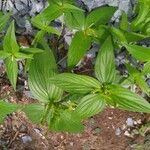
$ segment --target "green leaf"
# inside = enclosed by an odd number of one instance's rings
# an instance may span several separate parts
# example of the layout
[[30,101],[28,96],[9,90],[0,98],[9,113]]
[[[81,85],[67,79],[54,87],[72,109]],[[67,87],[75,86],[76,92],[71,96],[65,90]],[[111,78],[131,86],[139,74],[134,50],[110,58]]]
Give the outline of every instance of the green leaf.
[[20,59],[33,59],[33,55],[31,54],[27,54],[20,52],[18,52],[14,54],[15,58]]
[[140,73],[137,69],[129,64],[126,64],[127,69],[130,75],[135,76]]
[[43,30],[49,33],[52,33],[57,35],[60,36],[61,34],[58,30],[53,27],[49,26],[45,26]]
[[134,31],[137,31],[141,29],[143,25],[143,24],[145,21],[145,20],[149,14],[150,12],[150,3],[146,3],[148,2],[146,0],[144,1],[139,1],[139,6],[138,4],[139,8],[139,11],[137,17],[136,16],[135,20],[132,21],[131,26]]
[[145,80],[144,81],[144,77],[142,73],[140,72],[135,68],[130,65],[127,64],[126,66],[130,75],[132,78],[135,84],[139,86],[143,92],[145,92],[148,96],[150,93],[150,89],[147,84]]
[[32,45],[36,45],[37,43],[41,42],[44,37],[46,33],[45,31],[41,30],[39,31],[38,31],[34,38],[33,42],[32,40]]
[[39,104],[27,104],[29,105],[25,105],[23,109],[21,110],[26,113],[26,114],[33,123],[40,123],[43,113],[44,109],[44,106]]
[[0,33],[6,25],[10,17],[10,13],[7,13],[7,14],[0,16]]
[[84,12],[79,12],[81,11],[77,12],[73,12],[65,13],[65,16],[64,17],[66,26],[67,26],[72,29],[75,29],[80,30],[84,29],[85,20],[85,16]]
[[12,55],[10,54],[12,53],[5,52],[7,51],[0,50],[0,59],[4,59]]
[[113,102],[114,102],[114,106],[124,110],[136,112],[141,112],[150,113],[150,105],[145,99],[138,95],[134,93],[133,93],[127,89],[121,87],[117,85],[112,85],[108,88],[110,89],[110,94],[111,92],[110,97]]
[[91,94],[89,95],[88,95],[82,98],[80,102],[77,106],[77,108],[76,108],[74,113],[80,117],[81,117],[81,119],[90,117],[98,113],[104,109],[105,105],[105,100],[98,94]]
[[121,30],[114,27],[112,27],[110,28],[112,35],[116,38],[117,38],[118,41],[127,43],[127,40],[123,32],[122,30],[121,32]]
[[45,23],[46,21],[48,23],[57,18],[63,14],[63,12],[58,5],[54,5],[54,4],[49,6],[45,9],[44,10],[44,11],[40,13],[40,14],[33,18],[32,19],[32,24],[36,26],[38,29],[38,25],[41,24]]
[[138,33],[132,32],[124,32],[124,35],[128,42],[128,43],[132,42],[136,42],[144,39],[148,37],[146,36]]
[[47,21],[32,21],[32,24],[39,29],[40,29],[46,32],[56,34],[56,35],[60,35],[60,32],[53,27],[47,25],[50,23]]
[[88,93],[97,89],[100,89],[100,83],[95,79],[91,77],[83,75],[79,75],[70,73],[64,73],[60,74],[50,79],[50,82],[54,84],[68,92],[75,93],[82,93],[80,94]]
[[85,11],[75,6],[68,3],[64,3],[62,6],[63,11],[66,12],[82,12]]
[[4,119],[6,118],[8,114],[15,112],[19,109],[19,105],[10,103],[0,100],[0,124],[3,123]]
[[116,76],[115,63],[114,53],[113,49],[114,49],[112,42],[111,37],[108,37],[103,44],[98,55],[96,60],[95,71],[96,76],[101,83],[111,83],[115,80]]
[[104,25],[109,22],[111,18],[116,10],[116,8],[114,7],[100,7],[98,8],[97,8],[91,12],[90,13],[87,17],[86,20],[86,26],[87,28],[93,26],[93,25],[98,26],[96,25],[104,24]]
[[136,83],[140,88],[143,92],[145,92],[149,97],[150,95],[150,89],[144,78],[145,77],[140,74],[138,74],[135,78]]
[[123,46],[124,45],[131,55],[134,55],[132,56],[139,60],[145,62],[150,60],[150,48],[140,46],[136,45],[125,44],[124,42]]
[[42,102],[47,103],[51,100],[52,101],[57,101],[61,98],[62,94],[62,90],[56,87],[49,82],[49,78],[54,76],[55,75],[57,71],[57,67],[56,64],[55,59],[52,52],[48,47],[47,49],[45,49],[43,53],[37,54],[35,54],[34,58],[31,63],[30,65],[29,74],[29,86],[35,98]]
[[143,75],[146,75],[150,73],[150,61],[148,62],[144,65],[144,68],[142,72]]
[[16,40],[15,32],[14,21],[12,21],[10,25],[4,38],[3,48],[4,50],[13,54],[19,51],[19,47]]
[[74,39],[73,37],[72,42],[69,48],[68,57],[68,66],[71,67],[75,66],[80,60],[84,55],[86,51],[90,48],[92,40],[92,38],[86,35],[85,34],[85,33],[81,31],[82,32],[78,32],[74,35]]
[[5,65],[8,78],[10,81],[14,89],[15,90],[16,90],[16,86],[18,71],[18,66],[17,62],[13,56],[12,57],[6,58],[5,61]]
[[128,17],[126,13],[124,12],[123,11],[122,16],[120,22],[120,29],[126,31],[128,30],[129,25],[128,21]]
[[24,48],[20,49],[20,52],[32,54],[41,53],[43,52],[43,50],[38,48]]
[[144,28],[144,33],[146,33],[149,37],[150,33],[150,21],[149,21]]
[[82,131],[83,130],[83,126],[78,118],[74,116],[75,117],[73,117],[71,112],[67,111],[61,111],[59,114],[59,116],[55,116],[49,125],[50,129],[59,132],[57,131],[61,132],[60,131],[73,133],[77,133]]
[[98,39],[100,44],[103,44],[106,39],[107,39],[110,34],[110,33],[107,26],[101,25],[100,25],[98,29],[97,31],[96,29],[97,37]]

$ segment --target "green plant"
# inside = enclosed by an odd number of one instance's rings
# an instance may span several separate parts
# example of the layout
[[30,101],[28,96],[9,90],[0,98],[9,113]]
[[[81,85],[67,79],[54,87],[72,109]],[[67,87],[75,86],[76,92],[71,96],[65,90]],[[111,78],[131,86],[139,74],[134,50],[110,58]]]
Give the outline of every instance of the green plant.
[[92,116],[99,112],[103,110],[106,105],[110,105],[122,109],[130,111],[141,112],[150,112],[150,104],[141,97],[120,86],[120,85],[116,83],[116,72],[114,59],[113,44],[111,38],[112,37],[108,37],[102,46],[99,54],[97,57],[95,68],[95,74],[98,80],[82,75],[77,75],[68,73],[64,73],[56,76],[50,79],[52,84],[53,83],[66,91],[71,93],[86,94],[86,96],[82,98],[77,107],[74,113],[79,115],[82,119],[85,118]]
[[[0,101],[0,122],[2,122],[7,114],[16,111],[24,111],[29,118],[35,123],[47,125],[51,130],[58,131],[78,132],[83,130],[82,120],[92,116],[102,111],[105,107],[109,106],[129,111],[138,112],[150,113],[150,104],[141,96],[130,91],[130,90],[124,87],[127,85],[132,85],[136,84],[148,97],[150,94],[150,89],[145,81],[145,76],[150,73],[150,48],[145,47],[138,45],[138,41],[142,40],[149,37],[149,23],[150,17],[149,0],[143,1],[139,0],[136,10],[137,17],[130,22],[126,13],[122,12],[119,26],[115,26],[110,23],[111,18],[116,10],[114,7],[103,7],[97,8],[87,14],[82,9],[78,8],[73,0],[49,0],[49,6],[38,15],[31,19],[33,26],[39,29],[29,48],[20,48],[15,35],[14,21],[11,22],[3,41],[3,50],[0,50],[0,58],[4,60],[8,77],[14,89],[16,90],[16,86],[18,71],[18,60],[26,60],[26,71],[28,75],[28,79],[29,87],[33,95],[39,102],[27,105],[17,104],[12,104],[5,101]],[[53,52],[49,46],[45,37],[46,33],[60,37],[63,36],[63,30],[65,27],[76,31],[68,50],[67,68],[68,72],[59,74],[59,70],[57,66],[56,58],[54,57]],[[71,73],[73,68],[90,48],[93,43],[96,43],[101,46],[96,59],[94,73],[93,77]],[[115,62],[115,54],[122,49],[124,48],[127,56],[126,59],[126,67],[128,71],[128,76],[122,76],[117,69]],[[61,16],[63,16],[62,23],[62,29],[60,32],[52,26],[52,21]],[[0,20],[4,20],[0,24],[0,31],[3,29],[9,20],[10,14],[0,15]],[[139,64],[144,63],[144,67],[140,69],[128,60],[129,56],[134,58]]]

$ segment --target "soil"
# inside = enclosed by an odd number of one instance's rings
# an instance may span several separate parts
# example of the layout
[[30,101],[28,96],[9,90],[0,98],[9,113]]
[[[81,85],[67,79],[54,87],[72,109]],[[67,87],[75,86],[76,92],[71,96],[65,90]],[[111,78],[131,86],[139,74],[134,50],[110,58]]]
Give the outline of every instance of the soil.
[[[145,137],[142,136],[137,132],[141,126],[145,123],[147,116],[141,113],[137,113],[127,112],[116,109],[110,108],[106,108],[103,112],[83,122],[85,126],[85,129],[83,133],[78,134],[60,133],[56,133],[48,131],[46,127],[42,127],[31,123],[25,115],[24,113],[14,113],[10,115],[5,119],[4,124],[0,126],[0,150],[60,150],[138,150],[138,147],[142,148],[141,150],[149,150],[148,148],[144,148]],[[15,93],[9,83],[5,78],[0,78],[0,99],[4,98],[9,100],[10,102],[19,103],[31,103],[36,101],[30,98],[29,98],[23,94],[22,95],[23,91],[19,91]],[[127,118],[132,118],[134,122],[133,126],[127,126]],[[26,137],[26,141],[23,140],[24,137]]]

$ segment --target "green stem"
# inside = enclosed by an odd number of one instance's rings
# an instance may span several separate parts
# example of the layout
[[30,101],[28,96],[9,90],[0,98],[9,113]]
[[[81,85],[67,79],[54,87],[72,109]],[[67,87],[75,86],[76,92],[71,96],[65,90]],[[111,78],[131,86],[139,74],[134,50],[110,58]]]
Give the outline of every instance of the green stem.
[[41,124],[45,124],[43,123],[45,122],[50,110],[52,106],[52,104],[50,103],[46,105],[46,109],[41,120]]

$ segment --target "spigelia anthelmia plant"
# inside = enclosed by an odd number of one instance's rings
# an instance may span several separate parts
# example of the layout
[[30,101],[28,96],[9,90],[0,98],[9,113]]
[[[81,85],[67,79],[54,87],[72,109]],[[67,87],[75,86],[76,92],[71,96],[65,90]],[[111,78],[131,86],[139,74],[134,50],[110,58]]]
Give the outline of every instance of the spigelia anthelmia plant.
[[[150,94],[150,89],[146,81],[146,77],[150,72],[150,47],[141,46],[139,41],[146,39],[150,36],[150,0],[139,0],[137,5],[135,6],[134,17],[129,20],[127,14],[123,11],[118,25],[113,25],[111,19],[116,11],[117,7],[105,6],[96,8],[89,12],[86,12],[77,5],[76,1],[70,0],[48,0],[48,6],[40,13],[31,19],[33,27],[36,28],[37,32],[29,48],[21,48],[17,42],[15,31],[15,21],[13,20],[12,13],[1,13],[0,18],[0,31],[6,30],[9,21],[11,22],[4,36],[0,37],[2,42],[2,46],[0,52],[0,57],[4,62],[8,78],[15,91],[17,89],[18,61],[24,60],[25,64],[25,71],[28,76],[28,84],[34,98],[39,101],[36,103],[23,105],[19,104],[10,103],[5,100],[0,100],[0,121],[3,121],[7,114],[17,111],[23,111],[34,123],[46,125],[52,130],[57,131],[78,132],[83,130],[82,120],[90,117],[102,111],[107,107],[113,107],[117,109],[122,109],[128,111],[150,113],[150,104],[144,97],[132,91],[128,87],[128,85],[136,85],[147,98]],[[58,64],[58,54],[52,46],[47,37],[52,37],[53,36],[59,39],[64,36],[65,29],[69,29],[73,34],[71,42],[68,46],[66,58],[66,68],[61,70]],[[77,74],[73,73],[73,69],[90,49],[94,42],[100,47],[94,63],[93,75],[92,76]],[[116,64],[116,54],[123,49],[126,52],[124,65],[127,73],[125,75],[120,73]],[[60,27],[59,29],[55,27],[55,21],[60,20]],[[142,63],[143,67],[136,67]],[[132,63],[131,58],[136,62],[137,63]]]

